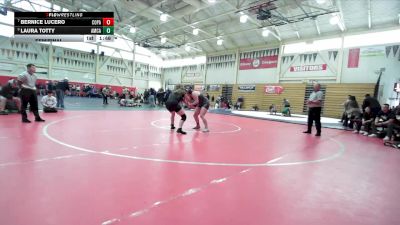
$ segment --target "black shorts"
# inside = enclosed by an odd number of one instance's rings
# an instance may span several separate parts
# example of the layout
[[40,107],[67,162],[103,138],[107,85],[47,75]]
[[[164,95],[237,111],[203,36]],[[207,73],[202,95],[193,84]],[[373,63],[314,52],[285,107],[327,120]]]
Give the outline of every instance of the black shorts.
[[165,104],[168,111],[171,112],[179,112],[182,108],[179,103],[180,102],[174,101],[167,101]]
[[208,110],[210,105],[208,101],[205,101],[207,102],[203,102],[202,104],[197,105],[197,107],[202,108],[203,107],[207,109]]

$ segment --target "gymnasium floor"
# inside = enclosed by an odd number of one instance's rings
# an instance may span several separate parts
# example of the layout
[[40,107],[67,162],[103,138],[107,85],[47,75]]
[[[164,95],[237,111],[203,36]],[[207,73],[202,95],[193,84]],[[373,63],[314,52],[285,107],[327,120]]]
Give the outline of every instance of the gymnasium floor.
[[189,133],[184,136],[169,130],[169,113],[165,110],[141,108],[119,108],[115,102],[103,107],[99,99],[94,100],[73,98],[67,98],[67,109],[56,114],[44,114],[45,123],[21,124],[19,115],[0,116],[0,225],[81,225],[134,224],[153,225],[157,224],[172,225],[222,225],[266,224],[279,225],[339,225],[400,225],[400,179],[400,151],[383,146],[381,141],[338,129],[324,129],[320,138],[300,133],[305,129],[304,125],[211,113],[207,114],[211,132],[205,133],[190,130],[194,125],[191,111],[184,127]]

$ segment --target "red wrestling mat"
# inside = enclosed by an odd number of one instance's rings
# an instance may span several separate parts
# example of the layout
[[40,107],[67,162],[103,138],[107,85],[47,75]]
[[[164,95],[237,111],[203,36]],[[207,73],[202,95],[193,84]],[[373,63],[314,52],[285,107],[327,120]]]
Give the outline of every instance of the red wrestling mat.
[[[266,224],[281,225],[318,225],[349,224],[353,225],[400,224],[399,199],[400,181],[398,177],[400,170],[400,152],[383,146],[382,141],[340,130],[323,129],[321,138],[301,133],[306,126],[215,114],[206,114],[209,121],[210,133],[190,130],[195,125],[190,112],[184,128],[189,135],[181,135],[169,130],[169,113],[165,111],[66,111],[55,114],[42,115],[46,123],[21,124],[19,115],[0,116],[0,225],[105,225],[109,224],[174,225],[222,225]],[[180,118],[176,117],[176,127]]]

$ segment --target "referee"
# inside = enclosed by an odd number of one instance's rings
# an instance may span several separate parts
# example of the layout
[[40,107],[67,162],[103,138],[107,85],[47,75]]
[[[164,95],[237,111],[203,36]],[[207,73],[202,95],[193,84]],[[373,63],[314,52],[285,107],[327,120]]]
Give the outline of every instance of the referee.
[[314,90],[311,94],[309,98],[306,102],[309,109],[308,114],[308,129],[302,133],[304,133],[311,134],[313,122],[314,120],[317,132],[315,136],[321,136],[321,121],[320,123],[321,117],[322,101],[323,97],[323,93],[320,89],[320,84],[316,83],[315,83],[313,89],[314,87]]
[[27,71],[24,72],[18,76],[18,80],[21,86],[20,97],[21,95],[22,106],[21,110],[22,120],[23,123],[28,123],[32,122],[27,118],[27,113],[26,111],[28,103],[30,104],[30,108],[33,113],[35,116],[35,121],[38,122],[42,122],[46,121],[44,120],[39,116],[38,109],[38,103],[36,91],[36,84],[37,76],[35,75],[36,69],[35,65],[33,64],[28,64],[27,67]]

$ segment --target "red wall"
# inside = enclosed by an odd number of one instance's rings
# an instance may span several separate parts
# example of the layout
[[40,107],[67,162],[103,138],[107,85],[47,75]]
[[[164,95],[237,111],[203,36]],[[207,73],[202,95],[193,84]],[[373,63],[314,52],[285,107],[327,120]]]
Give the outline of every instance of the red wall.
[[[105,86],[104,84],[94,84],[90,83],[76,82],[72,82],[72,81],[68,83],[71,84],[78,84],[82,86],[84,84],[90,84],[94,85],[97,89],[101,88]],[[0,84],[3,86],[6,82],[12,78],[16,78],[12,76],[0,76]],[[122,92],[123,86],[108,85],[111,87],[112,91],[115,91],[121,94]],[[44,83],[48,80],[44,79],[38,79],[38,82],[36,83],[41,83],[46,84]],[[128,87],[129,90],[132,90],[136,92],[136,87]]]

